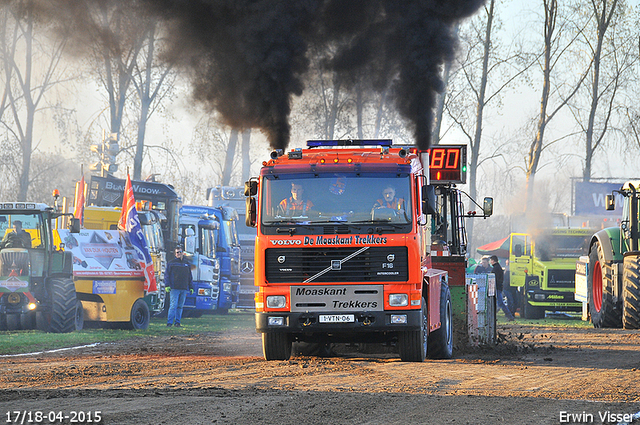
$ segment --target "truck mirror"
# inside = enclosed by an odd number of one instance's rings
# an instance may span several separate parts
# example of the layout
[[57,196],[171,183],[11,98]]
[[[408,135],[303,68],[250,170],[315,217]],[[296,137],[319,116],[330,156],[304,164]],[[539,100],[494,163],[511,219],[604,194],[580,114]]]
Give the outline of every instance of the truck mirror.
[[194,236],[186,236],[185,239],[185,250],[186,252],[191,254],[195,253],[196,245],[196,237]]
[[425,185],[422,188],[422,198],[423,196],[422,205],[422,209],[423,213],[431,215],[437,215],[436,204],[435,186]]
[[251,196],[255,196],[257,193],[257,181],[255,180],[250,180],[246,182],[245,183],[244,196],[248,197]]
[[492,215],[493,211],[493,198],[489,197],[485,197],[484,199],[483,206],[483,213],[485,217],[488,217]]
[[607,211],[611,211],[615,210],[615,199],[614,195],[610,194],[608,194],[607,196],[606,194],[605,205]]
[[71,218],[69,224],[69,229],[71,233],[79,233],[80,231],[80,220],[77,218]]
[[251,197],[247,197],[246,200],[246,223],[245,223],[247,227],[256,227],[257,219],[257,211],[256,202],[255,198]]

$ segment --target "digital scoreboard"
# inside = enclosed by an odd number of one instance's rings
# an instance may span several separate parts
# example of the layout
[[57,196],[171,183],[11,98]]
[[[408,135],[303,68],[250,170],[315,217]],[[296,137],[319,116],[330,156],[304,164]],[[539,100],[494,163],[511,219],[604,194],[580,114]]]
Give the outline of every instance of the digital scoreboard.
[[467,154],[467,145],[438,145],[429,149],[429,163],[430,180],[431,184],[448,183],[456,184],[454,183],[466,184]]

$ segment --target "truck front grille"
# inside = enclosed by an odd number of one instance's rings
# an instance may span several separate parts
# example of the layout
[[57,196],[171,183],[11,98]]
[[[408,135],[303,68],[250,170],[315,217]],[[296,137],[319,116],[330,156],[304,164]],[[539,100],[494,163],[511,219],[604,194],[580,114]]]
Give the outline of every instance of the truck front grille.
[[548,288],[575,288],[575,270],[566,270],[552,269],[549,270],[548,283]]
[[266,280],[271,283],[319,282],[403,282],[408,280],[408,256],[406,247],[335,247],[331,248],[268,248],[265,253],[266,268]]

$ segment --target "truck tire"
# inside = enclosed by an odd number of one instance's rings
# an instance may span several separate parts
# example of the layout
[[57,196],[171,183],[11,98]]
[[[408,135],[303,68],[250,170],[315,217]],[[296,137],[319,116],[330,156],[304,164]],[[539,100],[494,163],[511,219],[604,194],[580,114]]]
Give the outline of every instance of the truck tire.
[[148,328],[150,321],[150,312],[148,306],[143,299],[139,299],[134,302],[131,311],[131,318],[126,327],[131,330],[145,330]]
[[525,287],[522,287],[521,310],[522,316],[526,319],[543,319],[545,316],[545,309],[542,307],[533,306],[528,302],[527,297],[527,283],[531,281],[529,278],[525,283]]
[[266,332],[262,334],[262,341],[263,355],[266,361],[277,360],[287,360],[290,358],[292,349],[292,341],[290,335],[283,333]]
[[441,327],[428,335],[428,346],[427,353],[429,358],[436,359],[450,359],[453,355],[453,340],[452,317],[452,311],[450,289],[446,283],[441,283],[440,314]]
[[427,354],[428,336],[428,319],[425,299],[423,297],[422,302],[422,310],[421,308],[422,324],[420,330],[412,331],[401,331],[398,335],[398,347],[401,360],[405,362],[421,362],[425,360]]
[[608,269],[602,248],[599,242],[596,242],[589,253],[589,270],[587,283],[589,296],[589,310],[592,322],[595,328],[618,328],[622,327],[622,317],[620,303],[614,302],[613,295],[613,284],[611,274],[607,273]]
[[640,329],[640,256],[626,256],[624,259],[623,284],[622,319],[624,329]]
[[526,295],[523,291],[523,295],[522,305],[523,315],[525,319],[543,319],[545,316],[545,308],[530,305],[526,299]]
[[4,314],[0,314],[0,331],[5,331],[7,330],[7,326],[6,315]]
[[50,319],[48,331],[55,333],[67,333],[75,330],[76,309],[77,301],[75,287],[73,280],[68,278],[51,278],[49,282],[51,286],[52,299]]

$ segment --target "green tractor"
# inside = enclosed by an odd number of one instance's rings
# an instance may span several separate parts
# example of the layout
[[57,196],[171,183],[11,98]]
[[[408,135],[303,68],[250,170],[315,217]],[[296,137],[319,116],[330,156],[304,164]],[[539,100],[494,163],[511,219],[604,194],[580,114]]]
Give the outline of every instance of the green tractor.
[[[0,235],[3,239],[0,243],[0,330],[38,329],[43,331],[59,333],[75,331],[77,321],[82,321],[82,304],[77,298],[72,273],[73,258],[71,252],[55,246],[53,242],[53,226],[55,219],[64,215],[53,208],[41,203],[11,202],[0,202]],[[74,219],[72,232],[79,232],[78,222]]]
[[640,259],[639,242],[640,238],[639,223],[640,181],[631,181],[625,183],[620,190],[606,196],[606,210],[615,210],[615,193],[623,197],[623,211],[619,226],[601,230],[592,237],[589,252],[589,263],[587,272],[588,306],[592,322],[596,328],[611,328],[640,329]]

